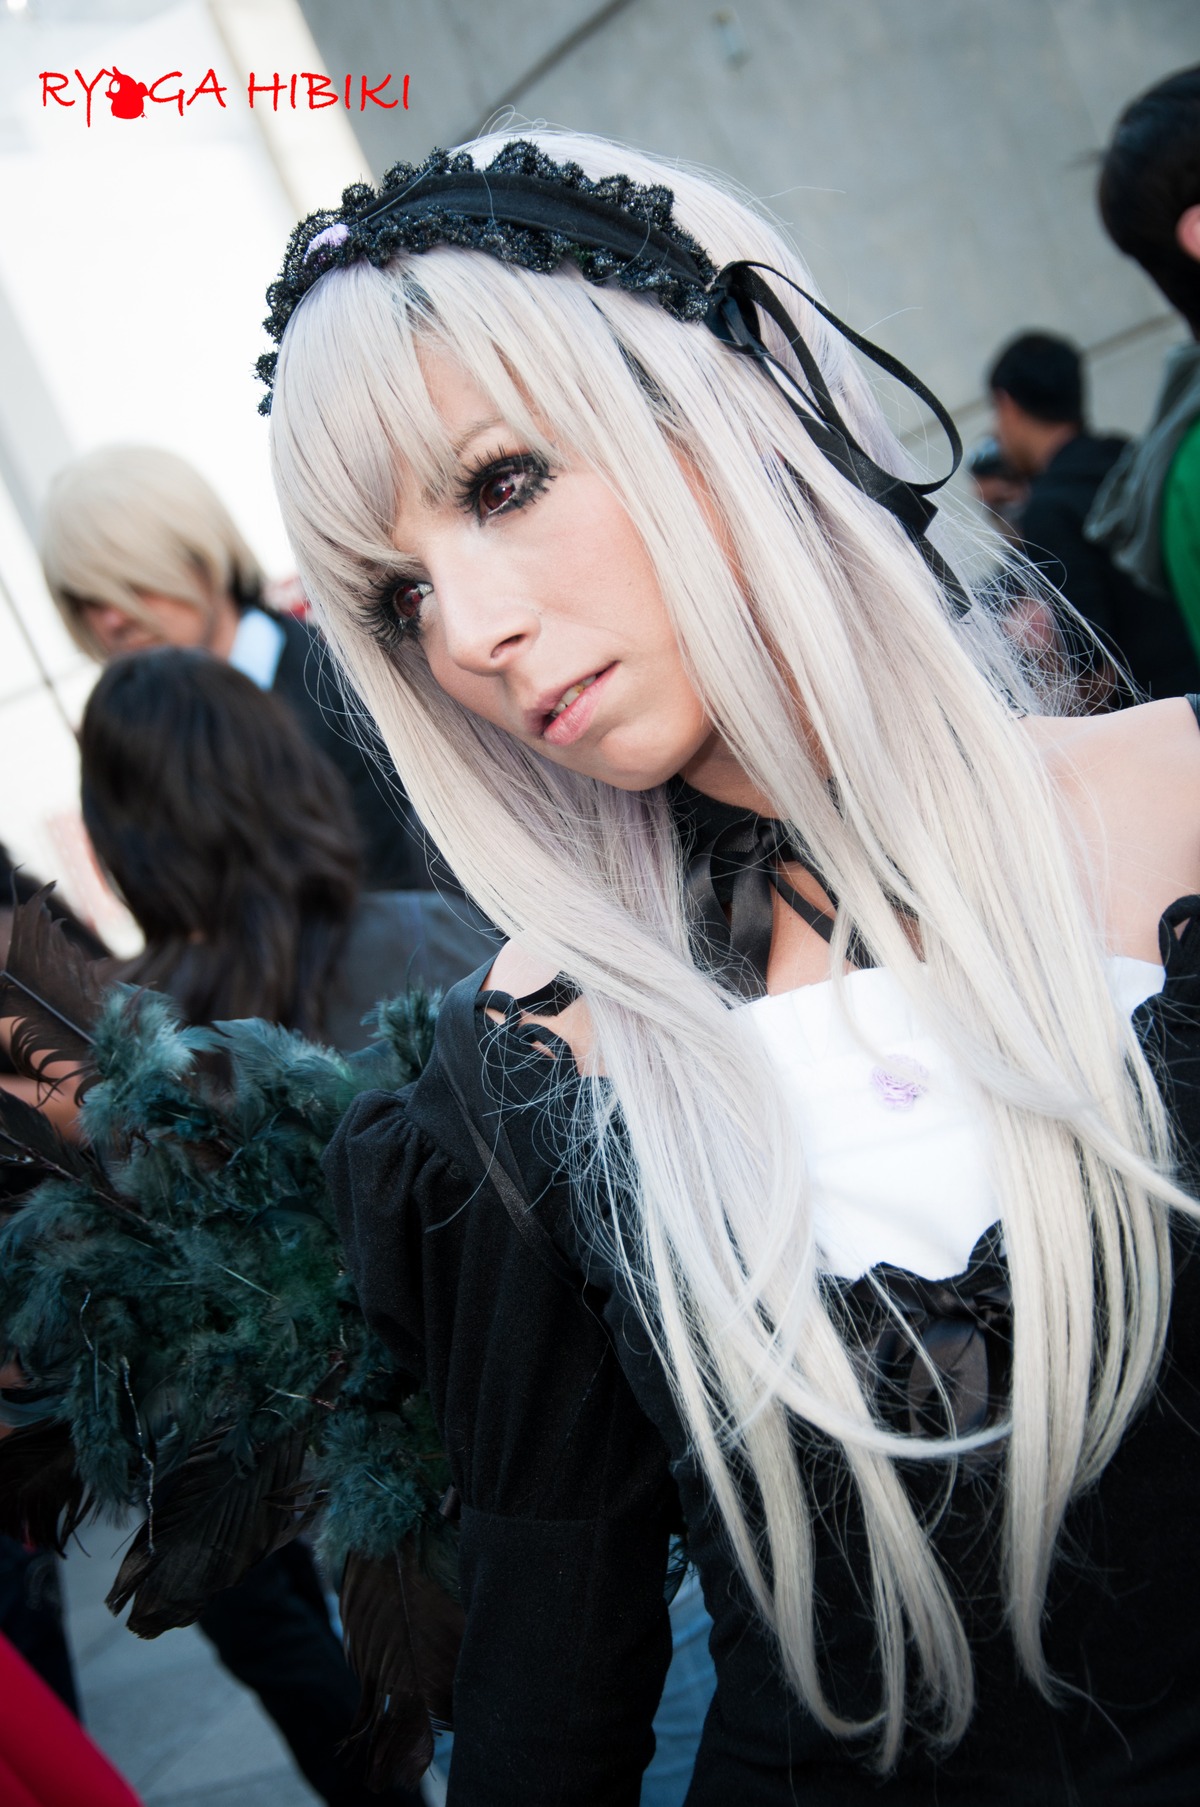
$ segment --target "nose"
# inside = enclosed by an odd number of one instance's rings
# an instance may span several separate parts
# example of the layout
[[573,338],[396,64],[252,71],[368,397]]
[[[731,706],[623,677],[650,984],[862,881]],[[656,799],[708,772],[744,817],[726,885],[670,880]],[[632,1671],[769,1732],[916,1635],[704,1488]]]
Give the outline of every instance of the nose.
[[437,616],[447,655],[461,670],[480,675],[501,674],[528,650],[540,631],[540,616],[536,606],[513,577],[490,560],[470,559],[431,572]]
[[124,611],[112,604],[89,600],[83,603],[81,611],[88,625],[100,641],[107,647],[118,645],[134,624]]

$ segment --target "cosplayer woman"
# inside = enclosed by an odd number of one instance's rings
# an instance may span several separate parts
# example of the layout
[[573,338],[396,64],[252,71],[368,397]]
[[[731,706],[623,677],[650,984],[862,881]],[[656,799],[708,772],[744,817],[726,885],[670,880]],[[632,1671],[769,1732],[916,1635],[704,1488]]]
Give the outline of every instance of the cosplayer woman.
[[1183,698],[1095,721],[1047,717],[985,609],[957,583],[922,489],[911,481],[844,337],[775,231],[721,186],[600,141],[550,136],[401,171],[301,227],[275,290],[272,439],[279,491],[306,586],[431,835],[470,895],[511,939],[493,967],[449,996],[434,1061],[409,1092],[358,1100],[328,1161],[363,1308],[402,1364],[428,1382],[460,1502],[465,1633],[456,1682],[451,1802],[635,1802],[668,1647],[662,1591],[667,1537],[680,1509],[713,1619],[717,1684],[688,1803],[1069,1801],[1193,1798],[1200,1787],[1200,1578],[1186,1532],[1200,1480],[1191,1182],[1180,1163],[1193,1104],[1171,1049],[1188,1051],[1189,914],[1200,886],[1200,732]]

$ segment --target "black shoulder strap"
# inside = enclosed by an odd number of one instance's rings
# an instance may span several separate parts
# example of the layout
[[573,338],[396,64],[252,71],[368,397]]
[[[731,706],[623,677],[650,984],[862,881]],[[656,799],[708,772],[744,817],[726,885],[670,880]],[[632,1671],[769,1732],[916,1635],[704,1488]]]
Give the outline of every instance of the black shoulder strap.
[[478,987],[463,982],[448,993],[439,1012],[437,1038],[439,1065],[479,1160],[484,1179],[493,1187],[525,1244],[560,1279],[578,1291],[581,1278],[557,1248],[526,1191],[498,1110],[486,1099],[475,1022],[474,1002]]
[[1192,693],[1187,694],[1187,700],[1197,718],[1198,725],[1200,725],[1200,694]]

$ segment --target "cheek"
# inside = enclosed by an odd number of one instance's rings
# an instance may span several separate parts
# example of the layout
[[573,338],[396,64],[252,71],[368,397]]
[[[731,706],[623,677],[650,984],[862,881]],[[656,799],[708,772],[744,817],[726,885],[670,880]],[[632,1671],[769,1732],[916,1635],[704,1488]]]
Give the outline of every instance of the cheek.
[[142,631],[149,640],[177,647],[194,647],[202,644],[205,639],[207,624],[202,614],[190,605],[166,598],[147,601],[150,622]]
[[501,700],[494,681],[467,671],[450,656],[435,626],[423,631],[421,649],[430,673],[438,687],[457,704],[471,713],[498,725],[506,725],[498,712]]

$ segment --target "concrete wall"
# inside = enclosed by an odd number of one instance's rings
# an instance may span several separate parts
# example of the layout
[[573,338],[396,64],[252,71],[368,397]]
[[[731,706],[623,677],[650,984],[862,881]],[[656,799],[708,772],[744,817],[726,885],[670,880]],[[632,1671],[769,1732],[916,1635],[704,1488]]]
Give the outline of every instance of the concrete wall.
[[1106,243],[1094,212],[1095,159],[1125,101],[1173,69],[1200,61],[1200,8],[1191,0],[739,0],[736,9],[696,0],[529,0],[503,8],[488,0],[299,0],[328,68],[410,74],[410,110],[353,116],[373,168],[463,139],[505,104],[521,116],[606,134],[725,170],[770,205],[801,247],[832,304],[918,370],[948,402],[969,435],[987,423],[982,374],[998,345],[1023,328],[1038,326],[1068,334],[1089,349],[1096,423],[1136,431],[1146,418],[1163,353],[1179,334],[1147,281]]

